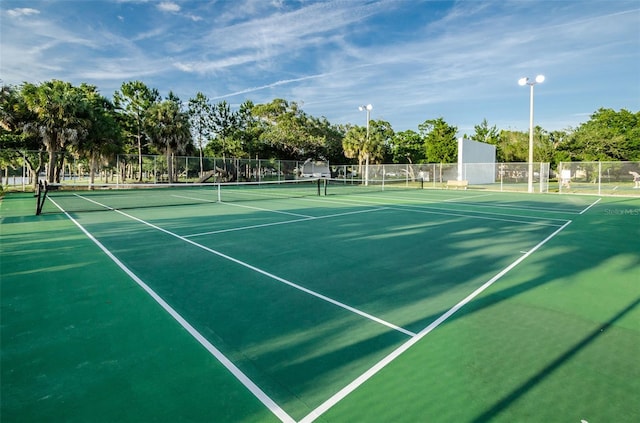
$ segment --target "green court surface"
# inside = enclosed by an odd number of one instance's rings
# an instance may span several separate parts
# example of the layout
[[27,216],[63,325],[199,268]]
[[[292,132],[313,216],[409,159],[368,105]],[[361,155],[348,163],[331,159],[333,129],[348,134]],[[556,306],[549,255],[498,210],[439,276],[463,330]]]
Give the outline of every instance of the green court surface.
[[[275,190],[262,197],[237,198],[206,189],[183,193],[148,190],[64,192],[47,200],[41,215],[34,216],[36,200],[29,194],[8,194],[1,203],[1,422],[489,422],[640,422],[640,198],[415,189],[411,187],[358,193],[313,187],[305,194],[280,196]],[[126,197],[135,201],[125,207],[120,201]],[[155,195],[157,203],[142,198]]]

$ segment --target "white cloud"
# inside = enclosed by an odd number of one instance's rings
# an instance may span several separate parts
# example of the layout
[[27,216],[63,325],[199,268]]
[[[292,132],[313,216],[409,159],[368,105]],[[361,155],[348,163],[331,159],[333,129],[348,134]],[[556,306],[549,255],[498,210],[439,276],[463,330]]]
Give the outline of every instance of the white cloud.
[[12,9],[7,11],[7,14],[12,17],[17,17],[35,15],[40,13],[40,11],[35,9],[29,8],[15,8],[17,9]]
[[165,12],[171,12],[176,13],[180,11],[181,9],[179,5],[175,3],[171,2],[162,2],[157,5],[158,9]]
[[[518,77],[544,73],[549,78],[539,91],[541,125],[547,129],[551,118],[568,122],[579,117],[570,114],[605,106],[616,107],[612,89],[593,90],[629,77],[639,67],[629,60],[638,57],[637,24],[640,10],[631,2],[625,7],[608,8],[597,2],[559,2],[553,12],[539,11],[529,2],[460,2],[434,8],[438,13],[427,16],[422,8],[432,7],[430,2],[417,3],[412,12],[404,0],[357,1],[341,0],[286,2],[263,0],[244,0],[203,2],[119,0],[130,4],[116,7],[97,25],[76,25],[73,14],[65,13],[66,20],[56,16],[58,10],[42,8],[40,15],[27,9],[12,9],[13,14],[30,18],[3,20],[1,54],[3,79],[14,82],[55,78],[89,82],[110,90],[121,81],[140,78],[164,92],[171,89],[184,98],[204,89],[210,97],[267,102],[276,97],[304,101],[306,112],[340,122],[361,122],[356,105],[372,102],[376,119],[387,118],[397,130],[406,129],[434,116],[442,116],[465,131],[485,118],[492,124],[528,125],[527,95],[517,84]],[[552,97],[555,104],[575,98],[580,107],[569,105],[567,114],[550,115]],[[405,29],[399,17],[414,13],[425,15]],[[124,21],[133,25],[111,25],[109,19]],[[628,88],[627,98],[638,92]],[[167,13],[184,19],[167,19]]]

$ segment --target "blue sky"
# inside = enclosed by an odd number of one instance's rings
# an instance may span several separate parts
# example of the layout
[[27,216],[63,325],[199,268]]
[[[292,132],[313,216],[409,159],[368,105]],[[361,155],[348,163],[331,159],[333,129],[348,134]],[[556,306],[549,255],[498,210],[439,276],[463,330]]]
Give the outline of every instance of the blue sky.
[[473,128],[484,119],[501,129],[529,130],[529,88],[517,85],[518,78],[545,74],[546,82],[535,86],[535,123],[550,131],[576,127],[600,107],[640,111],[640,2],[633,0],[525,1],[312,0],[234,0],[164,1],[114,0],[110,1],[4,0],[0,2],[0,78],[3,84],[37,83],[53,79],[96,85],[104,96],[111,97],[124,81],[141,80],[165,97],[171,89],[185,102],[200,90],[214,102],[225,100],[234,108],[247,99],[260,104],[279,98],[298,102],[306,113],[337,123],[366,124],[366,115],[357,106],[372,103],[371,118],[387,120],[396,131],[416,130],[424,120],[442,117],[462,134],[474,132]]

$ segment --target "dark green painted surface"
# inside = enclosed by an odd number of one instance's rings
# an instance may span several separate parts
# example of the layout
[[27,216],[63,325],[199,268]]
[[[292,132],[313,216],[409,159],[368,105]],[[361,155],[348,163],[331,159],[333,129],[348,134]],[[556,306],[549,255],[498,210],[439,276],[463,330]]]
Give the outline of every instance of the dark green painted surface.
[[[469,304],[317,420],[335,422],[368,421],[606,421],[636,421],[638,416],[640,336],[640,200],[606,198],[580,215],[597,197],[429,191],[402,192],[195,206],[80,213],[72,216],[297,421],[406,341],[410,337],[273,279],[269,273],[416,333],[559,228],[567,219],[573,222]],[[2,373],[2,421],[163,421],[268,422],[278,419],[62,213],[32,216],[34,199],[14,193],[3,200],[1,229]]]

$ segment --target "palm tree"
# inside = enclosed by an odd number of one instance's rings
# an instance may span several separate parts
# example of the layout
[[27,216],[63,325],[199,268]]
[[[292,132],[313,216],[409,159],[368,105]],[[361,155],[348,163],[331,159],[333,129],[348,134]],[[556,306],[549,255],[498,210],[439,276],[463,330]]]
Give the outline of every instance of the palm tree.
[[169,183],[175,182],[174,176],[173,157],[176,152],[181,153],[185,151],[190,145],[192,141],[188,114],[182,110],[179,99],[170,92],[168,98],[164,101],[153,105],[148,112],[148,122],[147,129],[153,144],[166,154],[167,159]]
[[106,160],[121,151],[121,130],[116,120],[115,109],[113,104],[106,98],[99,94],[95,86],[83,84],[81,88],[84,92],[90,107],[89,108],[91,123],[87,136],[80,145],[80,153],[88,155],[90,166],[90,184],[93,185],[95,177],[95,173],[99,160]]
[[45,148],[40,137],[34,132],[25,131],[32,127],[37,119],[36,115],[28,109],[21,90],[13,86],[2,86],[0,94],[0,134],[3,151],[3,157],[12,164],[22,161],[27,165],[32,176],[31,181],[34,191],[38,183],[37,175],[45,168]]
[[88,106],[82,90],[68,83],[57,80],[53,80],[37,85],[26,83],[22,89],[22,94],[29,110],[34,113],[36,119],[26,126],[27,132],[37,133],[41,138],[49,155],[49,159],[47,171],[47,182],[59,182],[62,162],[59,157],[69,143],[77,143],[87,134],[90,123],[88,116]]
[[345,156],[352,159],[357,158],[358,162],[358,174],[362,175],[362,164],[367,153],[366,144],[366,128],[358,126],[353,126],[348,129],[342,143]]

